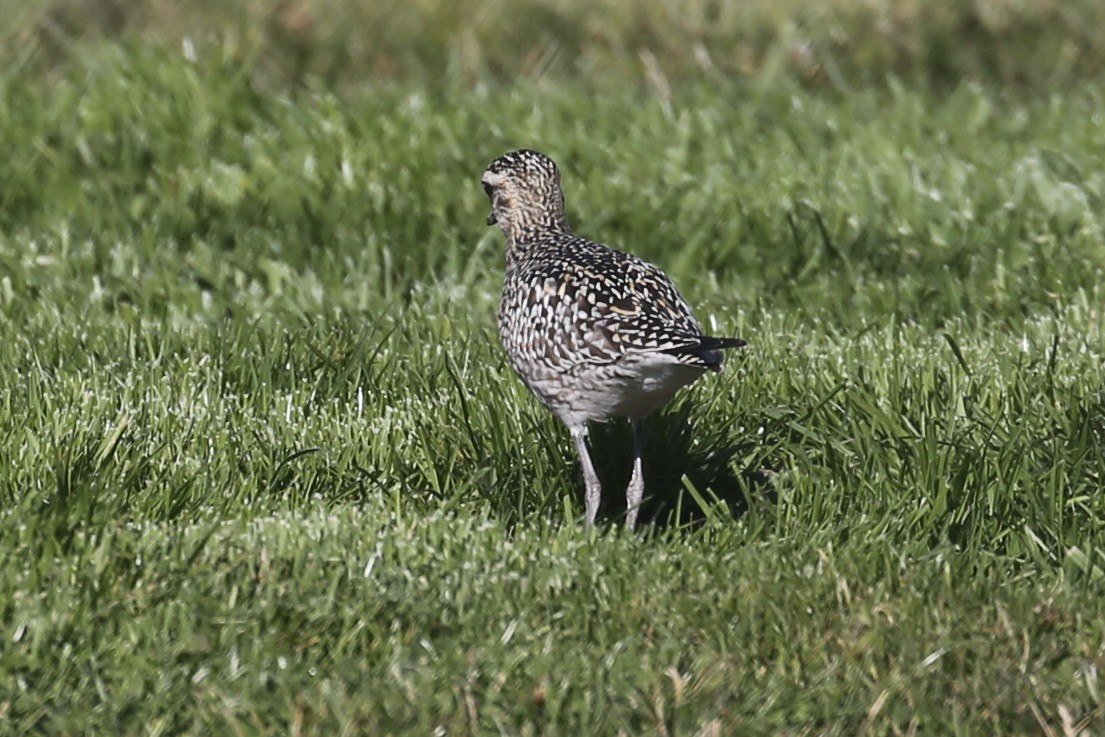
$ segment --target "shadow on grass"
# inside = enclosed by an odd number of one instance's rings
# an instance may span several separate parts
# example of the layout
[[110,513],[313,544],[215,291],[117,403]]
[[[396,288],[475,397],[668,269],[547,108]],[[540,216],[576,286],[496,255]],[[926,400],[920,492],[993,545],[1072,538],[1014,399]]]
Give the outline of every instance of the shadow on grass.
[[[775,502],[767,468],[734,469],[731,460],[756,444],[751,442],[711,442],[703,438],[695,445],[695,429],[686,408],[651,415],[645,425],[646,443],[644,458],[645,495],[638,524],[663,529],[673,526],[697,525],[718,512],[719,502],[723,503],[734,520],[739,518],[753,505]],[[632,430],[629,421],[618,420],[591,426],[590,441],[591,455],[603,487],[600,521],[609,524],[621,523],[626,512],[625,493],[632,467]],[[683,480],[684,475],[698,493],[700,500],[689,492]]]

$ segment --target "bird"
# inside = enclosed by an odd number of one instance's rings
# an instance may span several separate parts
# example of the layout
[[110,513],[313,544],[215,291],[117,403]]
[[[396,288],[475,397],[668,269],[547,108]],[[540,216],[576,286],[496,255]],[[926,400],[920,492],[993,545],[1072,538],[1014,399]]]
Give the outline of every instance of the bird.
[[586,444],[589,423],[628,417],[633,427],[633,468],[626,495],[625,527],[634,529],[644,494],[643,462],[645,418],[668,402],[677,390],[708,372],[722,371],[723,350],[747,345],[743,339],[707,336],[673,283],[658,267],[638,257],[576,235],[568,225],[559,169],[550,157],[531,149],[520,149],[500,155],[488,165],[480,180],[492,208],[486,225],[498,225],[506,239],[505,271],[498,313],[499,336],[509,364],[532,393],[567,427],[577,452],[585,486],[585,527],[593,528],[603,492]]

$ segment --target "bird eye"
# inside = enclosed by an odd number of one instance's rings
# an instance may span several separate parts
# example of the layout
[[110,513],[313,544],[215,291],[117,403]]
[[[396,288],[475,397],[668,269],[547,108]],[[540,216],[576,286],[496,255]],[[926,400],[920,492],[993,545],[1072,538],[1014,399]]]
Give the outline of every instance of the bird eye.
[[493,188],[489,183],[485,182],[481,182],[483,188],[488,197],[492,197]]

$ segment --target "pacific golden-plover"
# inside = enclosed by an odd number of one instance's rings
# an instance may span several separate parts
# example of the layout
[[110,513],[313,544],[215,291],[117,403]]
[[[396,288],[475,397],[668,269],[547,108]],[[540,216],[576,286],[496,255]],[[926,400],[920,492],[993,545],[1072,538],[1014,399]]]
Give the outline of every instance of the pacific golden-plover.
[[506,153],[490,163],[481,180],[492,206],[487,225],[498,224],[507,239],[506,270],[499,311],[499,335],[510,363],[529,389],[567,426],[577,450],[585,483],[586,525],[594,525],[602,490],[587,449],[588,422],[627,416],[632,422],[634,433],[634,465],[627,493],[626,527],[634,528],[644,491],[642,464],[644,419],[671,398],[676,391],[708,371],[721,371],[723,349],[744,346],[743,339],[707,337],[674,285],[659,268],[637,257],[574,235],[566,221],[560,173],[554,162],[539,152],[524,149]]

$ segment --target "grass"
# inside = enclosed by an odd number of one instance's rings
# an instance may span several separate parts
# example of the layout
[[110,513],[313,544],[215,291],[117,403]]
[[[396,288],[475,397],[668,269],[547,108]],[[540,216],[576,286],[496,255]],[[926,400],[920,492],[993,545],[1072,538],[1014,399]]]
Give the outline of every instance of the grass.
[[850,91],[856,85],[881,83],[889,73],[923,86],[954,87],[963,79],[1039,88],[1055,88],[1105,71],[1105,44],[1095,30],[1105,24],[1105,8],[1095,0],[824,0],[757,0],[741,3],[659,0],[588,2],[584,0],[473,0],[462,6],[441,0],[406,3],[395,0],[284,0],[278,3],[223,3],[216,0],[122,2],[118,0],[40,0],[36,2],[0,0],[8,24],[0,32],[0,49],[12,66],[49,72],[109,41],[147,39],[192,46],[216,39],[266,84],[349,89],[363,85],[365,79],[406,82],[436,90],[484,84],[529,84],[538,79],[568,80],[607,89],[644,82],[666,97],[687,78],[764,80],[782,75],[805,86]]
[[[635,81],[597,94],[589,81],[554,76],[516,87],[448,81],[439,92],[404,76],[329,93],[314,86],[282,86],[227,45],[200,43],[194,61],[156,44],[92,39],[82,59],[0,76],[0,515],[0,716],[0,732],[14,734],[1100,734],[1105,728],[1099,672],[1105,667],[1105,216],[1105,101],[1093,77],[1067,79],[1063,89],[1004,86],[1000,73],[937,89],[908,79],[829,90],[789,71],[726,81],[688,74],[666,95]],[[653,425],[646,532],[629,536],[617,526],[629,452],[627,427],[597,427],[594,441],[608,493],[598,534],[581,531],[581,483],[566,434],[511,375],[498,349],[493,320],[502,265],[501,237],[483,225],[487,205],[476,182],[487,160],[517,145],[539,146],[563,165],[570,218],[578,230],[661,263],[713,330],[750,340],[743,356],[683,394]]]

